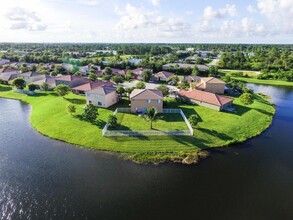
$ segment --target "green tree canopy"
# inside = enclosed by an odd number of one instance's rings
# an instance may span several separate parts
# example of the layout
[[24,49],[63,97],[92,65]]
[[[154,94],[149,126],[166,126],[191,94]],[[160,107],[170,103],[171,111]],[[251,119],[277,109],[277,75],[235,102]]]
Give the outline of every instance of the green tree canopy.
[[56,87],[54,90],[58,95],[63,97],[68,94],[71,90],[69,86],[64,84],[61,84],[57,86]]
[[82,115],[84,119],[92,123],[94,123],[96,121],[98,114],[98,108],[92,104],[89,104],[85,106],[84,111]]
[[149,108],[146,110],[146,114],[145,116],[146,120],[150,122],[150,129],[153,129],[152,124],[156,119],[157,114],[157,110],[154,108]]
[[12,81],[12,85],[16,87],[17,89],[21,89],[21,90],[25,88],[26,84],[25,80],[24,80],[20,78],[17,78]]
[[161,84],[163,85],[158,86],[156,89],[160,90],[161,92],[162,90],[163,96],[167,96],[169,94],[170,90],[168,86]]
[[151,78],[152,74],[153,73],[149,70],[144,70],[142,74],[141,75],[142,78],[144,82],[149,82]]
[[146,87],[145,83],[143,82],[139,82],[136,84],[136,88],[139,89],[145,89]]
[[253,98],[252,94],[248,93],[243,93],[239,98],[240,102],[244,104],[245,105],[249,105],[253,104],[254,101]]

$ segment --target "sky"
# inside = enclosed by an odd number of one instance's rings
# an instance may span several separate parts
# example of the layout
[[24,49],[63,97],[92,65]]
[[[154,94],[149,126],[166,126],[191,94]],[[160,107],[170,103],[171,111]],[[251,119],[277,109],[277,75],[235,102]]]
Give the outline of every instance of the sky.
[[128,0],[27,0],[9,0],[1,3],[0,12],[0,42],[58,42],[135,43],[264,43],[293,44],[293,0],[236,0],[232,1],[224,0]]

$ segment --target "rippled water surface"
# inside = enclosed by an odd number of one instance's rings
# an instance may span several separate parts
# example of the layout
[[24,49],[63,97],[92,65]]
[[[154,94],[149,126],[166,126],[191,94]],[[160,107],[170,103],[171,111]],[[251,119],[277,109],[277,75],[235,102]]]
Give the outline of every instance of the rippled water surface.
[[293,89],[251,85],[257,91],[261,91],[271,96],[273,101],[277,106],[277,112],[271,127],[261,135],[246,142],[227,149],[213,150],[211,157],[194,166],[189,166],[166,164],[157,167],[149,165],[137,165],[130,162],[123,161],[109,155],[80,148],[42,136],[32,128],[29,122],[30,106],[14,100],[0,99],[0,219],[179,219],[258,219],[293,219]]

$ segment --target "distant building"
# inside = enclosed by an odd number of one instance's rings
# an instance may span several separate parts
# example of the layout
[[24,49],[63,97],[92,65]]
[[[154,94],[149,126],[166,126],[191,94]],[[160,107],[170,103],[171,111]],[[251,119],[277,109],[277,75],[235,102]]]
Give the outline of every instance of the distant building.
[[1,66],[10,62],[10,60],[8,59],[0,59],[0,66]]
[[138,68],[137,68],[133,70],[130,71],[133,73],[134,77],[134,79],[141,80],[142,80],[142,76],[141,78],[142,73],[146,70],[148,70],[152,72],[154,71],[150,69],[147,69],[140,67]]
[[174,75],[174,73],[165,71],[161,71],[161,72],[156,73],[154,76],[156,80],[156,81],[160,81],[167,82],[171,80]]
[[64,84],[69,86],[71,88],[87,83],[91,82],[90,80],[85,78],[76,76],[68,75],[64,75],[55,79],[56,83],[56,87],[57,86],[61,84]]
[[30,72],[27,72],[19,74],[19,76],[18,77],[22,79],[26,82],[26,84],[32,83],[32,82],[40,80],[44,78],[45,76],[45,74],[40,73],[32,71],[28,71]]
[[177,63],[168,63],[170,64],[166,64],[162,66],[163,71],[164,70],[168,70],[174,68],[172,69],[176,69],[183,68],[181,69],[189,68],[193,69],[195,65],[197,65],[197,66],[199,70],[199,71],[204,72],[208,70],[208,67],[206,65],[193,64]]
[[11,84],[11,83],[14,79],[18,77],[19,73],[15,71],[16,72],[8,72],[0,73],[0,81],[6,84]]
[[187,82],[191,83],[200,82],[201,80],[202,79],[198,76],[192,75],[187,75],[189,76],[184,76],[184,78]]
[[131,64],[137,65],[142,62],[142,59],[141,59],[131,58],[133,59],[128,59],[128,62]]
[[45,83],[47,83],[49,85],[49,89],[54,89],[56,86],[56,80],[55,82],[56,77],[54,77],[47,75],[43,75],[43,78],[39,80],[33,81],[32,83],[36,85],[41,86]]

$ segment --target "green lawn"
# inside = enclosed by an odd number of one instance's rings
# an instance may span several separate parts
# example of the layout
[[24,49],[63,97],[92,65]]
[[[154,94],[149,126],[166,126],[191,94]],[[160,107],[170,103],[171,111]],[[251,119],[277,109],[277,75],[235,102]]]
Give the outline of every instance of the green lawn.
[[232,78],[243,82],[250,83],[261,84],[265,85],[282,86],[286,86],[293,87],[293,82],[290,82],[278,80],[264,80],[255,78],[239,77],[232,77]]
[[[157,118],[157,120],[153,122],[153,129],[156,130],[188,130],[188,128],[185,122],[182,117],[179,113],[175,113],[177,114],[158,114],[156,118]],[[136,114],[122,113],[117,113],[117,117],[119,126],[113,130],[133,130],[131,131],[140,130],[150,130],[150,123],[140,116]]]
[[[39,93],[34,96],[29,96],[13,92],[10,87],[6,86],[0,85],[0,97],[16,99],[29,103],[32,107],[32,113],[30,119],[32,126],[41,133],[47,136],[74,144],[100,150],[120,152],[126,157],[135,161],[146,162],[160,162],[168,160],[180,160],[191,154],[193,155],[205,148],[225,146],[232,143],[243,141],[260,133],[266,129],[271,123],[274,112],[274,107],[265,100],[260,97],[256,97],[254,104],[248,107],[241,105],[237,98],[234,102],[237,110],[237,114],[224,112],[219,112],[199,106],[187,105],[181,104],[172,100],[164,103],[166,108],[181,108],[185,114],[187,118],[192,114],[198,114],[199,122],[194,131],[194,136],[185,137],[173,136],[145,137],[116,137],[111,138],[102,136],[102,129],[106,122],[108,117],[117,106],[110,109],[99,109],[99,115],[97,123],[93,124],[81,120],[79,116],[82,112],[85,104],[85,97],[72,94],[68,95],[64,98],[58,96],[54,93],[48,92]],[[72,117],[67,111],[67,104],[75,104],[77,108],[76,114]]]

